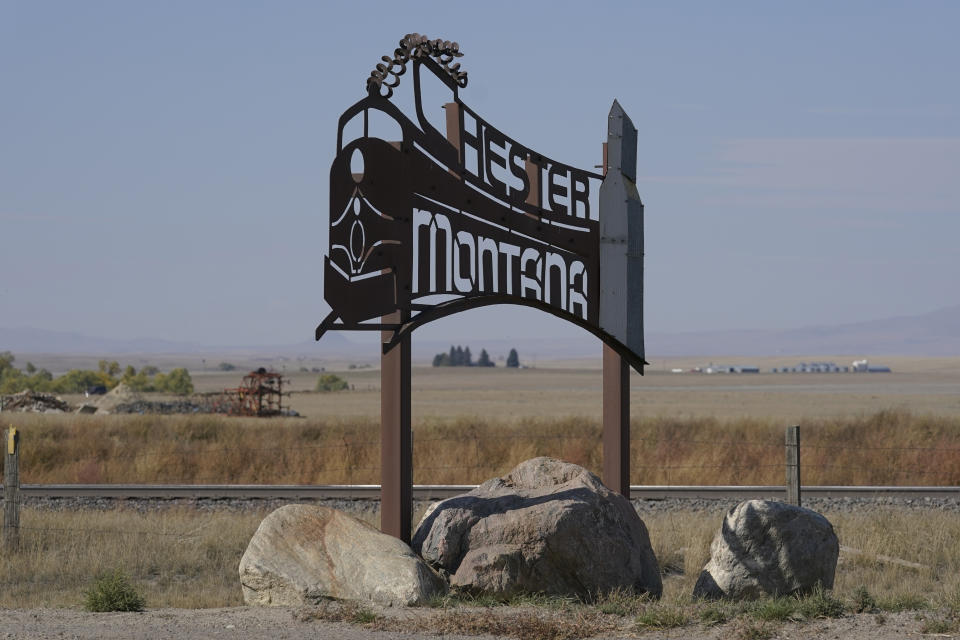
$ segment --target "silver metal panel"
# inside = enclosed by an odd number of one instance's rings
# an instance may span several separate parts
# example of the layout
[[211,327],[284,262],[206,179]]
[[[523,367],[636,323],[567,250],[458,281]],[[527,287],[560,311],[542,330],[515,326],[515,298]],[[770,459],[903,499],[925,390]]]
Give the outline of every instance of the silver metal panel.
[[616,99],[609,112],[606,175],[600,189],[599,199],[600,251],[600,291],[599,314],[600,327],[643,359],[645,355],[643,328],[643,304],[644,210],[636,186],[637,146],[637,130]]

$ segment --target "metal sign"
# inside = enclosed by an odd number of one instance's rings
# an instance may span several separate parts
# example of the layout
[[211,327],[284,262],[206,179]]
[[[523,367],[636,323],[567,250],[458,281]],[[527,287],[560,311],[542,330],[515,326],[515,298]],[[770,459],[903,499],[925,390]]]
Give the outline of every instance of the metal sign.
[[[405,36],[391,58],[384,56],[367,81],[367,96],[343,112],[338,124],[337,153],[331,168],[329,249],[324,268],[324,298],[333,310],[316,329],[317,340],[330,329],[391,331],[384,353],[419,326],[454,313],[493,304],[518,304],[538,308],[592,331],[641,373],[643,364],[643,208],[636,190],[636,129],[616,101],[610,113],[603,174],[581,169],[551,159],[499,131],[460,99],[459,90],[467,86],[467,75],[454,60],[462,55],[457,44],[413,34]],[[426,118],[422,95],[427,72],[450,89],[443,134]],[[394,91],[409,71],[415,114],[407,115],[394,101]],[[387,121],[397,139],[379,138],[371,123]],[[425,105],[432,112],[442,105]]]

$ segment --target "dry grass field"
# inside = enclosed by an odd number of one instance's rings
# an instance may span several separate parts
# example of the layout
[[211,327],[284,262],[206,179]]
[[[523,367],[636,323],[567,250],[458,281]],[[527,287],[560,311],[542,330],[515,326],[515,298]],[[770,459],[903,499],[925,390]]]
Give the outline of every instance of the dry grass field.
[[[638,484],[780,484],[783,480],[783,433],[785,425],[801,424],[805,484],[960,484],[960,359],[890,359],[893,374],[674,374],[662,369],[690,368],[699,362],[692,359],[655,363],[644,377],[631,377],[632,482]],[[379,371],[370,367],[338,371],[352,387],[348,391],[325,393],[312,392],[316,373],[291,373],[289,405],[304,417],[283,419],[244,419],[214,416],[100,416],[4,414],[0,420],[23,429],[23,482],[323,483],[377,483],[379,479]],[[503,473],[530,456],[550,455],[600,470],[600,412],[601,376],[593,361],[577,361],[534,369],[414,367],[413,380],[415,483],[475,483]],[[193,372],[198,393],[237,385],[243,372]],[[785,363],[774,359],[757,363],[764,369]]]
[[[634,416],[657,417],[771,418],[795,424],[809,418],[852,417],[890,409],[944,416],[960,416],[960,358],[918,358],[892,357],[875,360],[894,368],[891,374],[670,374],[672,368],[687,370],[714,362],[758,365],[763,372],[804,361],[831,361],[848,365],[851,357],[826,355],[809,357],[680,359],[654,360],[643,377],[631,374],[631,409]],[[558,418],[579,417],[599,420],[602,382],[598,359],[541,361],[532,369],[437,368],[414,365],[412,383],[412,410],[414,419],[480,417],[509,421],[526,418]],[[174,366],[189,366],[197,392],[213,392],[238,386],[245,371],[261,366],[283,372],[290,380],[289,406],[308,418],[379,418],[380,373],[375,365],[326,362],[324,368],[343,377],[353,388],[352,392],[327,395],[312,394],[318,374],[298,371],[300,366],[319,364],[276,359],[236,359],[238,369],[227,373],[215,370],[218,357],[209,356],[202,367],[194,356],[179,359],[173,356],[147,358],[119,357],[121,365],[162,364],[166,370]],[[55,372],[73,366],[97,366],[79,358],[57,359],[33,357]],[[67,397],[68,401],[81,402],[81,396]],[[18,357],[24,363],[33,356]]]
[[[643,377],[631,374],[631,409],[633,416],[660,417],[771,418],[798,425],[807,418],[852,417],[890,409],[945,416],[960,416],[960,358],[931,359],[885,358],[895,371],[889,374],[669,374],[671,368],[687,369],[707,361],[681,360],[654,363]],[[536,369],[414,367],[412,381],[412,411],[414,420],[429,418],[483,417],[509,421],[527,418],[600,418],[602,381],[597,360],[544,363]],[[374,367],[336,372],[353,386],[352,392],[333,395],[302,393],[313,389],[317,374],[288,373],[294,393],[289,405],[306,417],[378,418],[380,374]],[[197,391],[211,391],[237,385],[241,374],[194,373]],[[764,371],[796,360],[781,359],[756,362]],[[839,357],[816,358],[844,362]],[[722,359],[724,363],[736,363],[737,359]]]
[[[128,510],[97,512],[52,512],[27,509],[23,512],[20,553],[0,556],[0,607],[77,606],[95,574],[119,567],[128,574],[151,608],[164,607],[199,608],[242,605],[237,569],[242,552],[265,513],[203,512],[186,509],[144,513]],[[869,511],[824,513],[834,525],[842,545],[834,593],[849,601],[858,587],[866,586],[883,610],[960,606],[960,519],[955,514],[915,510],[907,513],[884,509]],[[709,554],[709,545],[723,515],[721,509],[714,513],[665,512],[644,515],[664,576],[664,606],[690,608],[692,587]],[[647,604],[625,604],[642,610]]]
[[[804,374],[708,375],[668,373],[673,367],[690,368],[701,361],[656,362],[645,377],[632,376],[632,484],[782,484],[784,426],[801,424],[804,484],[877,484],[958,485],[960,476],[960,359],[886,360],[893,374]],[[23,483],[379,483],[379,370],[345,367],[337,372],[353,386],[348,392],[313,393],[316,374],[292,372],[290,405],[304,417],[260,420],[201,415],[175,416],[1,414],[0,423],[21,429]],[[241,604],[236,571],[241,553],[265,513],[183,510],[141,513],[131,510],[49,512],[25,508],[22,514],[21,552],[0,557],[0,607],[76,606],[94,574],[119,567],[129,573],[150,607],[215,607]],[[516,370],[415,367],[413,381],[415,483],[476,483],[504,473],[524,459],[547,454],[600,471],[600,372],[593,360]],[[933,607],[960,613],[960,518],[953,511],[877,509],[860,512],[827,512],[843,544],[835,593],[853,607],[855,589],[866,585],[883,611]],[[598,605],[600,612],[623,610],[658,625],[659,616],[688,620],[701,614],[688,597],[723,513],[661,512],[644,515],[666,577],[663,604],[611,601]],[[237,386],[243,371],[226,372],[193,371],[198,392]],[[765,368],[794,362],[781,360],[755,363]]]
[[[379,422],[369,418],[294,418],[262,419],[204,415],[171,416],[135,415],[99,416],[11,414],[5,420],[21,429],[21,475],[23,483],[235,483],[300,484],[379,483]],[[862,416],[802,420],[802,471],[804,484],[898,485],[960,485],[960,417],[940,417],[890,410]],[[782,484],[784,476],[784,422],[757,418],[635,418],[631,428],[631,482],[635,484]],[[478,483],[506,472],[523,460],[544,454],[577,463],[599,473],[602,461],[600,426],[595,418],[514,418],[509,420],[469,417],[442,419],[428,416],[414,423],[414,482],[420,484]]]

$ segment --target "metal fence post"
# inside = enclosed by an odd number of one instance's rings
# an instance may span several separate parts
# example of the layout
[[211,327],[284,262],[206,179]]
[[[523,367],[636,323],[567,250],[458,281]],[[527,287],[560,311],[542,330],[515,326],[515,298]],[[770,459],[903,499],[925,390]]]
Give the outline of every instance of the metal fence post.
[[12,550],[17,548],[19,544],[20,498],[19,465],[19,433],[14,427],[10,426],[7,432],[7,444],[4,459],[4,509],[3,532],[3,545],[6,550]]
[[786,499],[788,503],[801,507],[800,451],[800,426],[791,426],[786,428]]

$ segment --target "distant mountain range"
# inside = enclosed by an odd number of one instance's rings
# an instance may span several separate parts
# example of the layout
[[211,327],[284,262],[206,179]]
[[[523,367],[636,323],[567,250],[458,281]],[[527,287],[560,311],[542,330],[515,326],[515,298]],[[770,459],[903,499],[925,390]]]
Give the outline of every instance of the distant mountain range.
[[845,355],[960,356],[960,305],[919,315],[905,316],[863,322],[779,330],[744,330],[680,333],[651,333],[647,335],[647,352],[654,357],[730,355],[757,356],[829,354]]
[[[960,305],[923,314],[852,323],[779,330],[755,329],[675,333],[651,332],[646,337],[648,359],[661,357],[738,355],[743,356],[808,355],[865,355],[960,356]],[[22,328],[0,329],[0,351],[7,350],[17,353],[102,354],[148,354],[245,353],[300,354],[313,352],[324,355],[355,355],[376,343],[376,335],[328,333],[319,345],[308,341],[293,344],[270,346],[214,346],[149,338],[126,340],[93,337],[74,333]],[[494,359],[516,346],[526,358],[549,359],[593,356],[599,353],[599,342],[584,332],[582,337],[571,339],[478,339],[466,337],[461,343],[479,351],[485,347]],[[437,340],[414,340],[414,358],[422,360],[449,348],[449,342]]]

